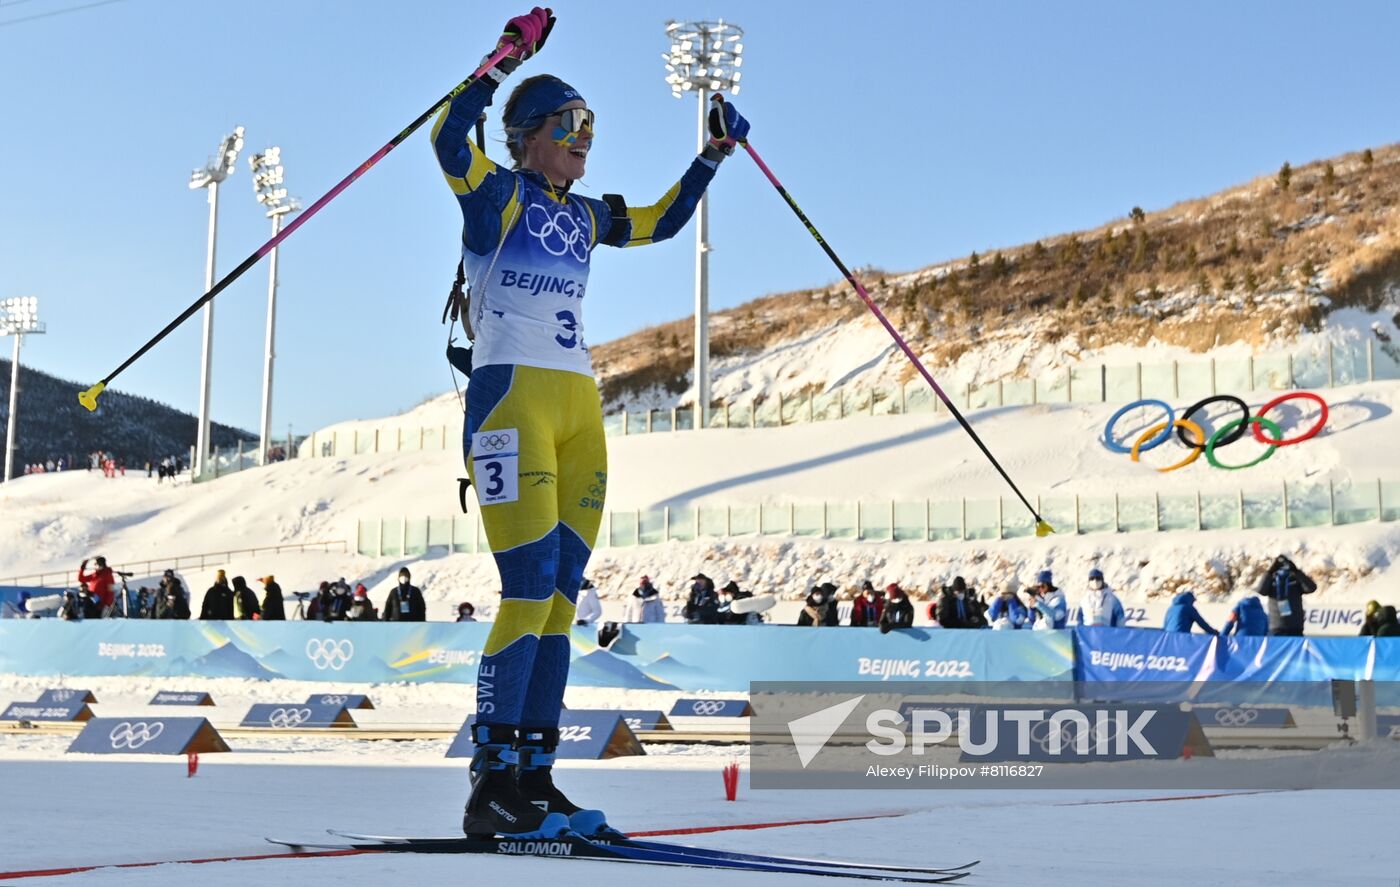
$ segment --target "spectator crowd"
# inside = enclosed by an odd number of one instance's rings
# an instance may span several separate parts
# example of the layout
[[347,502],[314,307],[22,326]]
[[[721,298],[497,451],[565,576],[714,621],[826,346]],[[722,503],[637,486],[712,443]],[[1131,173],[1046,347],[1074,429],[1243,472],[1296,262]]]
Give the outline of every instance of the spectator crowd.
[[[411,572],[406,566],[398,571],[397,582],[384,599],[382,608],[375,608],[364,583],[357,583],[353,590],[345,578],[321,582],[316,592],[293,592],[294,607],[289,615],[283,589],[272,574],[257,579],[262,593],[250,587],[244,575],[229,577],[224,569],[217,569],[213,583],[204,593],[196,610],[191,593],[172,569],[166,569],[156,588],[141,587],[132,593],[125,580],[132,574],[114,571],[102,556],[83,560],[78,571],[78,588],[67,592],[58,616],[70,620],[118,617],[160,619],[245,620],[282,621],[288,618],[327,621],[426,621],[426,603],[421,590],[411,582]],[[473,621],[471,603],[464,603],[458,607],[458,621]]]
[[[195,607],[190,593],[172,570],[166,570],[157,588],[140,587],[133,596],[125,581],[130,574],[113,571],[102,556],[80,564],[77,590],[68,592],[59,615],[69,620],[118,616],[155,619],[373,621],[424,622],[427,618],[427,604],[408,567],[399,569],[395,583],[377,608],[364,582],[350,583],[345,577],[320,582],[315,591],[297,591],[288,599],[272,574],[257,579],[260,590],[251,587],[245,577],[219,570]],[[1127,627],[1126,610],[1099,567],[1094,567],[1072,595],[1057,585],[1051,569],[1041,570],[1025,588],[1010,583],[986,595],[957,575],[920,604],[927,625],[945,629],[1041,630],[1071,627]],[[1318,584],[1285,555],[1277,556],[1254,588],[1234,604],[1220,629],[1211,625],[1197,608],[1195,592],[1188,587],[1177,588],[1163,617],[1163,631],[1187,633],[1197,630],[1211,635],[1302,636],[1306,622],[1305,597],[1316,592]],[[874,627],[883,633],[915,627],[918,610],[909,593],[896,582],[880,587],[865,579],[849,598],[830,580],[810,585],[795,621],[802,627]],[[748,625],[766,622],[765,612],[776,603],[772,594],[756,595],[731,579],[719,588],[708,574],[694,574],[676,615],[689,624]],[[655,623],[668,621],[662,590],[645,574],[624,601],[622,622]],[[1396,607],[1368,601],[1359,634],[1378,637],[1400,636]],[[604,610],[593,583],[585,577],[578,596],[575,622],[585,626],[602,620]],[[476,621],[476,606],[467,600],[456,607],[456,622]],[[615,632],[617,623],[605,623],[607,632]]]

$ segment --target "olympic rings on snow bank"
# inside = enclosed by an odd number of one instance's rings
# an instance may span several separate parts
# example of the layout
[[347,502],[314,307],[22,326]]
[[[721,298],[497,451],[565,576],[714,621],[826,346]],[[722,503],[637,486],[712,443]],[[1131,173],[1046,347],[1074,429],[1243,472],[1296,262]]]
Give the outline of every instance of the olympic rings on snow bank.
[[[1238,428],[1234,429],[1233,433],[1220,440],[1217,446],[1222,447],[1240,440],[1244,435],[1250,415],[1249,407],[1242,399],[1232,395],[1215,395],[1201,400],[1190,406],[1182,415],[1182,419],[1190,419],[1192,415],[1213,403],[1220,402],[1227,402],[1237,407],[1241,413],[1241,421]],[[1193,443],[1186,438],[1184,429],[1179,428],[1176,435],[1183,445],[1190,447],[1199,447],[1200,443]]]
[[[1267,439],[1261,434],[1258,423],[1253,426],[1254,437],[1261,443],[1275,447],[1292,445],[1306,441],[1316,436],[1327,423],[1329,412],[1328,405],[1321,396],[1310,392],[1293,392],[1281,396],[1265,404],[1259,411],[1259,417],[1288,400],[1298,398],[1310,400],[1316,403],[1320,409],[1320,415],[1315,426],[1299,436],[1289,439]],[[1280,434],[1276,427],[1273,433]]]
[[1267,448],[1263,454],[1244,464],[1232,466],[1223,464],[1217,461],[1214,455],[1218,440],[1222,439],[1223,435],[1237,427],[1242,428],[1247,424],[1252,424],[1258,437],[1258,426],[1266,426],[1276,435],[1280,433],[1280,427],[1272,421],[1261,416],[1257,416],[1250,419],[1236,419],[1228,423],[1216,432],[1208,443],[1205,449],[1207,460],[1212,467],[1225,470],[1238,470],[1252,467],[1266,460],[1272,456],[1279,446],[1266,443]]
[[[1158,446],[1170,438],[1174,431],[1181,443],[1190,449],[1190,455],[1175,464],[1154,470],[1163,473],[1177,470],[1195,462],[1203,452],[1209,464],[1221,470],[1239,470],[1252,467],[1270,458],[1277,447],[1294,445],[1316,437],[1326,425],[1329,413],[1327,401],[1315,393],[1298,391],[1288,393],[1265,403],[1254,416],[1243,399],[1230,395],[1214,395],[1191,405],[1178,419],[1171,405],[1161,400],[1143,399],[1132,402],[1114,412],[1104,427],[1102,442],[1110,451],[1129,455],[1134,462],[1140,461],[1140,454]],[[1266,418],[1264,414],[1292,399],[1310,400],[1318,405],[1321,412],[1317,422],[1303,433],[1291,438],[1283,438],[1279,424]],[[1114,440],[1114,427],[1129,411],[1141,407],[1158,407],[1166,413],[1166,421],[1152,425],[1142,432],[1130,447]],[[1262,455],[1241,465],[1225,465],[1214,456],[1216,450],[1243,439],[1246,429],[1251,430],[1254,438],[1268,448]],[[1216,402],[1226,402],[1238,408],[1242,415],[1222,426],[1207,438],[1201,426],[1190,417]],[[1265,437],[1264,430],[1271,432],[1275,437]],[[1188,439],[1188,431],[1196,440]]]
[[[1204,431],[1198,424],[1183,418],[1149,428],[1140,436],[1131,451],[1131,459],[1135,462],[1139,461],[1140,445],[1151,435],[1165,428],[1169,436],[1172,427],[1176,427],[1179,434],[1188,430],[1194,432],[1198,442],[1205,439]],[[1201,455],[1202,449],[1200,443],[1194,444],[1187,443],[1191,448],[1189,455],[1183,460],[1169,467],[1154,469],[1159,472],[1164,473],[1176,470],[1192,463]],[[1211,452],[1208,447],[1205,452]]]
[[[1174,409],[1167,403],[1161,400],[1143,399],[1131,403],[1121,408],[1112,415],[1106,424],[1102,441],[1106,447],[1115,452],[1125,454],[1153,449],[1170,438],[1172,425],[1175,421]],[[1167,413],[1167,422],[1162,426],[1156,426],[1165,432],[1150,442],[1129,448],[1115,442],[1112,433],[1117,421],[1133,409],[1141,406],[1154,406],[1162,408]]]

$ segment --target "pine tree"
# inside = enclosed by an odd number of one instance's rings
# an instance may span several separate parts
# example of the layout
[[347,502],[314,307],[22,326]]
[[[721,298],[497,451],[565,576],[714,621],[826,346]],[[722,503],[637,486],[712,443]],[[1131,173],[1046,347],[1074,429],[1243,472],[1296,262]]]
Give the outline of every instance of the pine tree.
[[1329,161],[1325,166],[1323,179],[1325,187],[1330,191],[1335,187],[1336,181],[1336,174],[1333,164]]
[[1362,163],[1368,170],[1372,167],[1374,159],[1373,154],[1371,149],[1368,148],[1363,151],[1362,158]]
[[1140,206],[1134,206],[1130,212],[1130,218],[1135,225],[1142,225],[1145,221],[1145,213]]
[[1009,265],[1001,252],[997,251],[994,255],[992,265],[992,272],[995,277],[1000,278],[1005,276],[1009,269]]
[[1276,181],[1280,190],[1288,191],[1290,187],[1292,175],[1292,169],[1290,163],[1285,161],[1278,172]]

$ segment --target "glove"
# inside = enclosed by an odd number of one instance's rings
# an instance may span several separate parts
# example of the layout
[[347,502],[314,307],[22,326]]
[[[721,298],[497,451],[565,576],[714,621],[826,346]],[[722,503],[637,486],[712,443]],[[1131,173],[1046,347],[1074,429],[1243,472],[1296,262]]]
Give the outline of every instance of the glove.
[[881,634],[888,634],[892,629],[892,624],[887,622],[883,623],[879,626],[879,630]]
[[556,20],[549,8],[534,7],[529,13],[513,17],[508,21],[496,46],[497,50],[508,44],[513,44],[513,48],[507,58],[518,60],[528,59],[542,48]]
[[708,118],[708,127],[710,134],[709,146],[727,155],[732,154],[736,143],[746,141],[750,128],[750,124],[731,103],[725,102],[721,96],[717,94],[712,97],[712,103]]

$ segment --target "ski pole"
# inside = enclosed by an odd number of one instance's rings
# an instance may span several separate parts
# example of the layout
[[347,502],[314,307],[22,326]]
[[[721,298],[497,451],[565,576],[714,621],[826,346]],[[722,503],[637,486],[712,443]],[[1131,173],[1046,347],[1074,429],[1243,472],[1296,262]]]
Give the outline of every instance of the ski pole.
[[850,284],[937,395],[1035,519],[1035,532],[1039,538],[1054,532],[1053,528],[1040,516],[969,423],[918,358],[907,343],[868,294],[863,286],[848,269],[749,142],[745,140],[739,142],[779,193]]
[[96,411],[98,397],[113,379],[192,316],[197,310],[214,298],[319,211],[418,129],[440,108],[458,95],[518,47],[516,43],[506,42],[490,55],[474,73],[426,110],[404,129],[294,219],[277,234],[257,249],[103,379],[78,395],[79,402],[90,411]]

